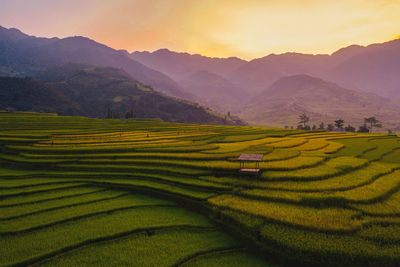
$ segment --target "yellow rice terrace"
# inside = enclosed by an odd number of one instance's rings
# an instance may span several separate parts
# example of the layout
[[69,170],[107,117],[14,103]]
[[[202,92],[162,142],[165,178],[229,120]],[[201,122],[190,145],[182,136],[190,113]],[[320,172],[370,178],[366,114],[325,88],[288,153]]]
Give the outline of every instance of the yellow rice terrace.
[[400,266],[400,138],[395,135],[290,130],[244,126],[218,126],[169,123],[157,121],[114,120],[91,119],[80,117],[60,117],[43,114],[3,113],[0,117],[0,266],[42,265],[47,266],[105,265],[110,266],[269,266],[305,265]]

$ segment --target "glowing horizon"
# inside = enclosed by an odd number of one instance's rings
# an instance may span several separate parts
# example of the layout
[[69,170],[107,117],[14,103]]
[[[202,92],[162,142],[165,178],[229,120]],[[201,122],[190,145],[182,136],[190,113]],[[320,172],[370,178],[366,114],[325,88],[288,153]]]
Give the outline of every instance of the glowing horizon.
[[43,37],[64,37],[81,35],[87,37],[116,49],[125,49],[129,51],[153,51],[164,48],[174,51],[216,57],[227,57],[234,56],[246,59],[262,57],[272,53],[296,52],[314,54],[330,54],[339,49],[353,44],[364,45],[383,42],[399,38],[400,12],[400,1],[392,0],[305,0],[301,1],[291,0],[221,0],[217,2],[209,0],[198,1],[180,0],[116,0],[112,1],[98,0],[79,1],[75,0],[63,1],[41,0],[30,1],[18,0],[3,0],[0,12],[0,26],[17,28],[27,34]]

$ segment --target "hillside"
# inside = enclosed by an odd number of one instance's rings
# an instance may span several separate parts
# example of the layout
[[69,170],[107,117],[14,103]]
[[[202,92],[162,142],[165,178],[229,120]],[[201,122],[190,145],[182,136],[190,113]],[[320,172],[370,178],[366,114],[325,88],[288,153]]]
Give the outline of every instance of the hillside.
[[306,75],[296,75],[281,78],[251,100],[243,110],[241,116],[249,121],[259,123],[277,125],[295,125],[298,120],[298,115],[305,112],[311,116],[311,123],[318,124],[321,122],[330,123],[339,118],[344,119],[346,123],[350,123],[356,126],[361,124],[364,117],[375,116],[385,122],[386,126],[395,125],[400,117],[399,111],[400,107],[392,102],[388,99],[369,93],[364,93],[346,89],[334,83],[328,82],[321,79]]
[[[331,55],[318,55],[295,53],[273,54],[247,62],[243,61],[230,64],[232,68],[215,67],[215,64],[198,64],[201,60],[205,61],[206,57],[173,52],[165,49],[156,51],[152,53],[144,52],[135,52],[130,55],[144,64],[161,71],[176,79],[179,84],[189,92],[203,97],[199,102],[214,108],[219,107],[221,111],[230,111],[245,117],[246,119],[260,123],[277,123],[281,126],[294,121],[301,112],[308,112],[314,119],[327,121],[332,119],[331,114],[339,114],[349,121],[362,122],[358,118],[376,114],[384,123],[393,125],[397,117],[398,107],[390,104],[387,99],[380,98],[374,99],[378,96],[393,99],[399,98],[400,94],[399,80],[400,58],[400,39],[389,42],[364,46],[354,45],[340,49]],[[275,96],[270,99],[263,93],[271,86],[281,78],[295,75],[308,75],[336,84],[343,89],[353,90],[372,94],[357,94],[353,92],[347,97],[324,98],[315,93],[297,91],[306,95],[295,94],[296,101],[292,101],[294,96],[281,94],[277,105]],[[211,74],[222,76],[227,82],[214,82],[218,79],[210,78]],[[237,94],[220,95],[224,92],[240,92]],[[259,99],[258,103],[250,99]],[[291,89],[298,91],[296,86]],[[328,107],[326,112],[321,109]],[[216,62],[222,59],[212,59]],[[379,104],[366,104],[371,102]]]
[[276,81],[282,77],[301,74],[308,74],[318,76],[321,74],[321,69],[324,69],[326,64],[325,61],[329,56],[325,55],[316,55],[318,56],[296,53],[287,53],[279,55],[272,54],[262,58],[253,60],[243,65],[231,73],[229,77],[234,83],[243,88],[251,94],[255,95],[259,93]]
[[78,36],[61,39],[57,38],[39,38],[27,35],[16,29],[7,29],[0,26],[0,75],[7,76],[11,75],[24,76],[33,76],[50,67],[54,67],[69,63],[78,63],[102,66],[108,66],[122,69],[132,77],[142,83],[153,87],[162,92],[172,96],[189,98],[175,82],[167,76],[158,71],[151,69],[132,59],[123,52],[115,50],[111,48],[87,38]]
[[370,92],[383,96],[390,97],[399,97],[400,93],[400,39],[384,43],[368,45],[367,47],[355,45],[340,49],[331,55],[318,55],[295,53],[286,53],[277,55],[273,54],[257,59],[252,60],[236,69],[228,76],[230,80],[240,87],[245,88],[250,92],[254,92],[258,93],[282,77],[301,74],[305,74],[318,77],[328,81],[334,82],[345,88],[359,91]]
[[167,49],[161,49],[151,53],[146,51],[142,52],[138,51],[131,53],[131,58],[138,61],[147,66],[164,73],[176,81],[181,80],[187,76],[199,71],[208,71],[225,77],[235,69],[247,62],[246,61],[235,57],[227,58],[213,58],[195,54],[173,52]]
[[179,81],[179,84],[188,92],[199,97],[199,101],[212,108],[219,111],[229,110],[240,103],[239,99],[243,98],[244,94],[242,90],[223,77],[217,74],[206,71],[198,71],[194,73]]
[[167,49],[160,49],[151,53],[146,51],[142,52],[137,51],[130,54],[131,58],[151,68],[166,74],[177,82],[185,92],[194,96],[188,98],[220,112],[227,112],[231,110],[239,104],[245,95],[244,90],[233,83],[227,78],[232,71],[246,63],[246,61],[235,57],[227,58],[213,58],[195,54],[173,52]]
[[134,80],[125,71],[109,67],[105,68],[73,64],[69,64],[62,67],[56,68],[38,75],[41,81],[30,78],[0,77],[0,109],[13,108],[17,110],[25,110],[53,112],[65,115],[76,115],[101,118],[108,116],[111,111],[114,117],[124,118],[127,112],[131,112],[131,117],[146,118],[159,118],[168,121],[215,124],[241,124],[241,120],[229,118],[225,119],[196,104],[162,95],[153,89]]
[[336,82],[348,88],[351,88],[355,90],[371,92],[388,97],[400,98],[400,39],[381,44],[375,44],[364,47],[360,47],[357,53],[338,64],[327,73],[331,80]]

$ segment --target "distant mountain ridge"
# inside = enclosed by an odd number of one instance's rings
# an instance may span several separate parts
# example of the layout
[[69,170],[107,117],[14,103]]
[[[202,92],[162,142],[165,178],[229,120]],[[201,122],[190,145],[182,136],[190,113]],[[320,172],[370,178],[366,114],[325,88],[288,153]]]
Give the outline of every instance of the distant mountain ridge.
[[244,124],[239,119],[231,117],[227,118],[218,115],[198,105],[182,100],[166,96],[132,79],[127,73],[122,70],[110,67],[98,67],[72,63],[46,71],[39,75],[40,81],[30,78],[0,77],[0,109],[12,108],[17,110],[26,111],[50,112],[66,115],[76,115],[101,118],[111,116],[117,118],[133,117],[142,118],[160,118],[166,121],[211,124]]
[[390,97],[400,97],[400,39],[380,44],[374,44],[367,46],[363,46],[353,45],[339,50],[330,55],[317,55],[294,53],[286,53],[278,55],[272,54],[262,58],[252,60],[232,72],[228,77],[232,81],[239,87],[247,87],[254,92],[260,92],[282,77],[292,75],[305,74],[318,77],[326,80],[337,83],[343,87],[359,91],[370,92],[383,96]]
[[164,73],[176,81],[182,80],[187,76],[199,71],[208,71],[219,75],[225,77],[235,69],[247,62],[247,61],[235,57],[225,58],[215,58],[203,56],[198,54],[194,54],[174,52],[167,49],[160,49],[151,53],[146,51],[142,52],[136,51],[130,54],[131,58],[132,58],[151,68],[155,69]]
[[57,38],[39,38],[27,35],[16,29],[7,29],[0,26],[0,75],[33,76],[48,68],[63,65],[69,62],[102,66],[108,66],[116,68],[121,68],[134,78],[144,84],[152,86],[165,93],[176,97],[189,98],[180,87],[180,86],[167,76],[159,72],[149,68],[138,62],[130,58],[122,52],[113,49],[85,37],[69,37],[61,39]]
[[[221,59],[204,57],[199,55],[192,55],[185,53],[178,53],[165,49],[161,49],[154,52],[132,52],[131,57],[144,64],[165,73],[177,81],[182,80],[184,76],[199,70],[209,71],[222,76],[238,87],[251,94],[258,93],[262,91],[280,78],[291,75],[306,74],[337,83],[342,86],[353,90],[369,92],[388,97],[400,97],[400,39],[378,44],[372,44],[367,46],[353,45],[340,49],[330,55],[324,54],[319,55],[296,53],[271,54],[264,57],[246,61],[234,58]],[[210,64],[200,64],[200,60],[210,62],[214,61],[214,65]]]
[[386,122],[387,126],[395,126],[400,117],[400,105],[391,102],[385,98],[371,93],[359,92],[352,90],[346,89],[334,83],[325,81],[308,75],[300,74],[302,75],[294,75],[281,78],[264,91],[250,100],[247,105],[240,114],[243,117],[254,123],[260,124],[281,125],[295,125],[298,120],[298,114],[305,113],[309,115],[312,123],[317,125],[321,122],[330,123],[337,119],[344,119],[346,123],[350,123],[357,126],[363,124],[363,117],[375,116]]
[[151,53],[149,52],[133,52],[130,56],[134,59],[149,67],[164,73],[173,79],[187,92],[195,96],[197,101],[214,109],[221,112],[226,111],[237,105],[239,100],[245,95],[243,90],[229,81],[227,77],[232,71],[246,63],[247,61],[234,57],[226,58],[213,58],[195,54],[173,52],[167,49],[161,49]]
[[340,49],[330,55],[318,55],[295,53],[273,54],[249,61],[233,57],[229,58],[214,58],[186,53],[177,53],[164,48],[153,52],[136,52],[130,53],[125,50],[115,50],[84,37],[54,38],[39,38],[27,35],[16,29],[7,29],[0,27],[0,75],[24,77],[32,76],[41,81],[50,82],[58,73],[46,72],[47,77],[43,77],[43,71],[63,65],[70,62],[122,69],[133,78],[142,84],[148,85],[155,90],[172,96],[197,102],[221,113],[228,113],[238,115],[245,119],[255,123],[282,126],[289,123],[293,124],[300,113],[307,112],[316,120],[332,120],[335,114],[346,121],[360,121],[363,117],[375,115],[385,124],[392,125],[397,123],[400,109],[396,103],[400,98],[400,39],[366,46],[354,45]]
[[[317,120],[333,120],[333,113],[338,114],[348,121],[361,122],[363,117],[376,113],[385,123],[394,124],[400,109],[391,102],[396,99],[400,99],[400,40],[395,40],[384,43],[365,46],[353,45],[338,50],[330,55],[318,55],[295,53],[273,54],[246,62],[242,61],[229,71],[221,73],[206,65],[201,66],[211,75],[201,80],[198,75],[195,80],[190,74],[185,79],[175,80],[186,90],[210,100],[211,96],[202,94],[213,88],[213,102],[201,102],[216,108],[220,107],[224,110],[229,110],[252,122],[282,126],[289,123],[293,124],[300,113],[307,112]],[[133,53],[135,59],[145,64],[151,64],[152,68],[167,72],[173,70],[177,65],[184,66],[186,62],[196,61],[194,56],[187,54],[178,60],[178,53],[163,49],[161,57],[159,52],[147,53]],[[346,112],[323,111],[321,106],[317,109],[312,109],[312,102],[326,101],[319,96],[318,85],[326,89],[330,87],[339,94],[343,93],[342,89],[348,89],[346,95],[353,95],[354,106],[350,101],[342,104]],[[315,92],[298,88],[298,83],[292,83],[292,91],[282,90],[278,99],[269,95],[271,86],[282,79],[292,76],[299,78],[298,75],[304,75],[318,79],[312,81]],[[376,101],[387,109],[367,105],[369,108],[360,108],[357,96],[367,103]],[[219,75],[228,82],[217,87],[209,77],[213,74]],[[339,103],[336,98],[331,98],[325,103],[329,109],[338,104],[336,111],[340,111]],[[295,94],[297,100],[292,102],[296,89],[303,93],[305,97]],[[232,92],[241,92],[238,96]],[[269,118],[262,118],[263,114]],[[272,107],[278,107],[275,111]],[[282,106],[276,105],[281,102]],[[180,76],[174,73],[175,77]],[[325,92],[329,95],[329,90]]]

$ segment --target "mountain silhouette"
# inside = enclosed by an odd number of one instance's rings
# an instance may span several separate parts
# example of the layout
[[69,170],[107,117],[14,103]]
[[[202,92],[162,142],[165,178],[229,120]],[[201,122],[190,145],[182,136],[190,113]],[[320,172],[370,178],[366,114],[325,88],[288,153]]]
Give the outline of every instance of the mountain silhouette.
[[160,118],[165,121],[216,124],[243,124],[239,119],[231,117],[227,118],[218,115],[196,104],[164,95],[140,83],[132,78],[123,70],[110,67],[101,67],[70,63],[60,67],[53,67],[37,76],[41,81],[32,78],[0,77],[0,110],[10,108],[25,111],[52,112],[64,115],[76,115],[101,118],[107,117],[120,118]]
[[65,38],[61,39],[57,38],[38,38],[33,36],[29,36],[16,29],[7,29],[0,26],[0,75],[33,76],[48,68],[63,65],[69,62],[102,66],[108,66],[122,69],[132,77],[142,83],[153,87],[160,91],[172,96],[181,97],[187,97],[178,84],[162,73],[149,68],[138,62],[132,59],[122,51],[118,51],[87,38],[78,36]]

